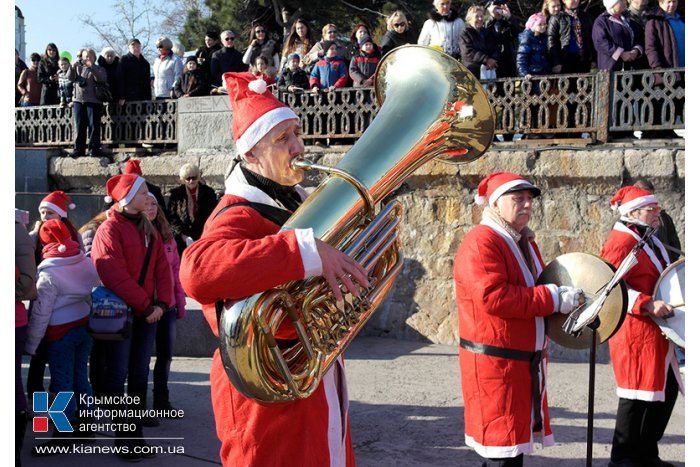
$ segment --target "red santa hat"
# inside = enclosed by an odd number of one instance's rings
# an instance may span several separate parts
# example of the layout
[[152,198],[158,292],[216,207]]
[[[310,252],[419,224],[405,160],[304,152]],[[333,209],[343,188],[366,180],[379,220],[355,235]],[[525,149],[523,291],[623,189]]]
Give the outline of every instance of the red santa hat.
[[540,195],[540,189],[523,177],[509,172],[497,172],[489,175],[482,180],[478,186],[477,193],[475,200],[476,204],[481,205],[488,203],[489,206],[493,206],[498,198],[502,195],[509,192],[525,190],[531,191],[535,197]]
[[625,215],[632,211],[651,204],[658,204],[656,197],[651,192],[635,186],[627,186],[619,189],[610,202],[612,211],[618,211],[621,215]]
[[140,160],[136,159],[130,159],[126,161],[123,173],[126,174],[132,174],[142,176],[143,174],[140,165]]
[[54,191],[41,200],[39,208],[45,207],[57,213],[61,217],[67,217],[68,210],[75,209],[76,206],[72,203],[70,199],[66,193],[62,191]]
[[59,219],[51,219],[42,224],[39,231],[39,238],[44,246],[42,252],[43,257],[63,257],[74,256],[80,251],[79,246],[76,241],[71,238],[71,234],[64,222]]
[[116,202],[122,207],[129,204],[142,184],[145,182],[145,179],[137,175],[131,174],[123,174],[112,177],[108,180],[106,185],[108,194],[104,199],[106,203]]
[[248,72],[236,73],[230,72],[223,75],[230,99],[233,116],[232,132],[239,154],[243,154],[247,152],[274,127],[281,122],[290,119],[298,119],[297,115],[287,106],[278,100],[269,90],[265,81]]

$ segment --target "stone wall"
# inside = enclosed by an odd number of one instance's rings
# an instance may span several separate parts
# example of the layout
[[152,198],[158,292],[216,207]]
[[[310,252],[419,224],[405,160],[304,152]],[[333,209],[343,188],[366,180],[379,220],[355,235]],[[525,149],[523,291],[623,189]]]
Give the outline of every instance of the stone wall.
[[[531,178],[544,192],[536,203],[534,218],[530,224],[537,233],[537,240],[546,262],[562,254],[579,251],[597,254],[615,219],[608,202],[618,188],[641,177],[647,178],[655,185],[658,197],[675,222],[683,244],[685,221],[684,197],[685,167],[684,146],[669,146],[646,141],[593,147],[520,149],[513,145],[506,149],[492,149],[482,158],[471,164],[457,166],[435,161],[418,170],[408,181],[398,198],[407,208],[401,232],[406,261],[389,304],[383,306],[362,332],[373,335],[387,335],[402,339],[424,339],[443,344],[455,344],[458,340],[452,271],[454,256],[465,233],[480,221],[481,211],[473,202],[476,187],[485,174],[495,171],[511,171]],[[223,181],[232,164],[233,150],[213,149],[141,158],[143,172],[149,180],[165,188],[177,185],[177,171],[184,162],[196,162],[202,167],[207,183],[219,190],[223,190]],[[108,176],[118,173],[125,159],[123,155],[116,163],[103,166],[95,159],[51,158],[49,168],[51,182],[67,191],[101,191]],[[306,156],[327,165],[335,165],[347,148],[324,150],[308,147]],[[310,179],[310,188],[319,181],[317,176]]]

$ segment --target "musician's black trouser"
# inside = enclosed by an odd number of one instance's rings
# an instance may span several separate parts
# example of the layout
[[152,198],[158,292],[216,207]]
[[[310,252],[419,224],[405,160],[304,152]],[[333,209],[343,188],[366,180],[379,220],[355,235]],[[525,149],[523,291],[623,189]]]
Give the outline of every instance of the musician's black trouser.
[[524,456],[521,454],[517,456],[512,458],[481,458],[484,459],[480,467],[521,467],[524,465],[523,462]]
[[616,423],[611,452],[611,461],[620,462],[624,460],[635,461],[649,460],[658,458],[658,442],[662,437],[672,413],[678,393],[678,385],[673,370],[669,366],[664,402],[650,402],[620,398],[617,412]]

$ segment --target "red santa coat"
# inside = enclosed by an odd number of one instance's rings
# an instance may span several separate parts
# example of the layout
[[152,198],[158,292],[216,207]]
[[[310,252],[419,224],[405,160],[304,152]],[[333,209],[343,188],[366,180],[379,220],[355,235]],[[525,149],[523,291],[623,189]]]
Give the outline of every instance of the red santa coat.
[[[663,245],[656,237],[651,237],[663,256],[659,259],[650,245],[645,245],[637,257],[638,263],[624,277],[628,290],[629,303],[626,317],[620,329],[609,340],[609,345],[612,365],[617,385],[617,395],[622,398],[649,401],[664,401],[666,381],[669,365],[673,367],[680,390],[684,392],[673,345],[664,337],[659,328],[650,317],[644,315],[643,307],[652,300],[654,287],[665,267],[669,262],[669,257]],[[601,250],[601,257],[617,267],[629,253],[640,239],[639,235],[618,221],[614,226]]]
[[[464,238],[456,256],[454,270],[460,337],[475,343],[528,352],[546,350],[548,339],[545,332],[544,317],[553,313],[559,306],[557,287],[550,285],[535,286],[535,281],[517,244],[505,230],[489,219],[484,219],[481,224],[472,229]],[[534,410],[529,362],[486,355],[459,348],[461,379],[465,408],[465,442],[483,457],[492,458],[514,457],[522,453],[530,453],[533,449]],[[549,422],[546,389],[546,357],[540,364],[541,415],[543,423],[542,443],[545,447],[554,444]],[[536,242],[530,241],[530,249],[539,275],[544,267]]]
[[[220,455],[224,466],[355,466],[347,414],[349,405],[343,365],[340,360],[324,377],[318,388],[309,398],[286,403],[262,404],[241,395],[228,380],[218,349],[214,355],[211,376],[211,390],[217,433],[222,444]],[[204,314],[214,333],[219,335],[214,303],[221,299],[238,300],[287,282],[321,274],[320,260],[316,251],[313,233],[310,229],[279,232],[279,226],[266,219],[250,207],[234,207],[207,221],[202,237],[184,250],[180,274],[181,282],[188,295],[202,304]],[[279,207],[277,203],[260,190],[247,184],[238,165],[226,183],[226,193],[214,211],[213,216],[226,205],[246,201],[257,202]],[[284,337],[284,331],[276,337]]]
[[107,287],[134,309],[136,315],[140,315],[151,305],[155,303],[155,298],[170,307],[174,304],[173,295],[173,281],[169,264],[165,255],[160,235],[152,235],[153,247],[143,286],[139,286],[138,281],[147,250],[144,234],[138,230],[136,223],[113,209],[97,231],[92,245],[91,256],[101,281]]

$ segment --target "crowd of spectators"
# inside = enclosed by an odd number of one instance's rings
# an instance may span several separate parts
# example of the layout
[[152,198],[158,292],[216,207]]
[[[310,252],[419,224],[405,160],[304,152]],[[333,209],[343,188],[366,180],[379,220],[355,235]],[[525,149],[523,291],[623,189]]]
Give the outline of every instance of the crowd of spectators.
[[[80,103],[81,109],[100,102],[89,89],[91,81],[102,82],[105,72],[111,99],[121,104],[127,101],[191,97],[227,93],[222,81],[222,73],[249,71],[283,92],[328,91],[344,87],[372,87],[377,64],[382,56],[398,46],[413,43],[437,47],[459,60],[480,80],[589,72],[596,68],[610,71],[652,69],[684,66],[684,23],[677,11],[678,0],[659,0],[659,7],[651,11],[646,0],[603,0],[605,11],[594,19],[582,9],[579,0],[544,0],[540,11],[529,17],[524,26],[512,14],[507,0],[491,0],[482,5],[471,5],[463,20],[451,0],[433,0],[432,7],[415,40],[406,13],[397,10],[386,17],[386,33],[376,43],[368,24],[358,23],[344,31],[334,23],[325,24],[320,31],[320,41],[309,21],[299,18],[291,25],[289,34],[281,41],[274,39],[263,23],[252,24],[243,50],[235,48],[236,33],[231,30],[205,32],[204,44],[190,57],[183,57],[183,48],[165,36],[155,41],[158,54],[152,65],[142,56],[139,39],[129,41],[127,54],[120,58],[110,46],[103,49],[98,59],[84,73],[95,78],[76,81],[71,70],[84,69],[82,53],[73,64],[60,55],[54,42],[47,45],[44,55],[32,54],[30,67],[23,63],[16,52],[16,104],[24,106]],[[75,118],[80,133],[88,120],[91,150],[95,153],[94,141],[100,139],[89,122],[99,117],[93,108],[93,114]],[[83,155],[82,143],[76,139],[76,155]],[[657,84],[661,84],[661,74],[656,75]],[[660,120],[656,110],[655,123]]]

